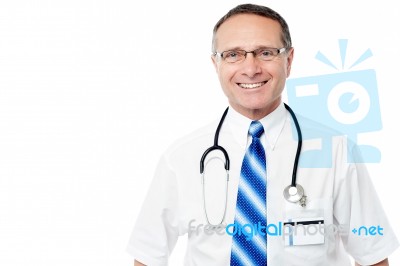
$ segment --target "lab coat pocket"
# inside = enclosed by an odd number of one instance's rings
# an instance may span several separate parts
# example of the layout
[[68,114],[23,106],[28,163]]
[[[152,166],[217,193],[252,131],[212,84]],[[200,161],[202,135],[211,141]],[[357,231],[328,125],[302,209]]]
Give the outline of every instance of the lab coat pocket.
[[329,244],[325,232],[326,226],[332,223],[332,199],[328,198],[326,199],[314,199],[309,201],[306,207],[301,207],[299,204],[287,203],[285,207],[283,239],[284,243],[285,257],[286,265],[323,265],[317,263],[323,263],[326,257]]

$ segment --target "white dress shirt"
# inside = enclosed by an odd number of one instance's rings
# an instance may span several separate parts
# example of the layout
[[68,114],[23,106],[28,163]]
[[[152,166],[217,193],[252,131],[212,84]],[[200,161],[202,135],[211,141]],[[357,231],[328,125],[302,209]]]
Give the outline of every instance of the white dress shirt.
[[[289,221],[323,219],[325,228],[329,227],[343,230],[348,232],[326,234],[315,243],[315,238],[300,235],[287,244],[290,238],[271,234],[267,238],[267,250],[268,264],[275,266],[308,265],[341,266],[350,265],[349,254],[360,264],[374,264],[388,257],[399,245],[396,237],[390,227],[364,164],[347,163],[347,146],[345,137],[332,137],[332,167],[324,168],[299,168],[297,172],[297,183],[303,186],[307,199],[307,207],[302,207],[297,203],[288,203],[283,196],[283,189],[291,183],[294,160],[298,143],[290,115],[282,103],[277,109],[259,121],[263,124],[265,132],[261,137],[266,152],[267,170],[267,223],[275,225]],[[232,236],[223,231],[215,232],[205,230],[206,222],[202,197],[203,187],[199,170],[200,159],[204,151],[213,144],[217,121],[175,142],[165,153],[160,160],[157,169],[128,244],[127,250],[137,260],[147,265],[167,265],[169,256],[179,236],[185,235],[188,239],[184,265],[211,265],[224,266],[229,265],[232,241]],[[219,144],[225,148],[230,158],[230,166],[225,224],[234,224],[236,200],[242,161],[246,150],[251,141],[248,132],[251,120],[243,116],[230,108],[220,132]],[[223,153],[214,151],[206,157],[205,184],[205,204],[210,223],[219,223],[223,215],[225,207],[225,189],[226,179]],[[327,130],[314,124],[303,123],[300,119],[300,125],[303,132],[319,130]],[[303,141],[303,151],[315,148],[312,141]],[[354,229],[359,229],[360,234],[351,232]],[[315,161],[322,160],[316,154]]]

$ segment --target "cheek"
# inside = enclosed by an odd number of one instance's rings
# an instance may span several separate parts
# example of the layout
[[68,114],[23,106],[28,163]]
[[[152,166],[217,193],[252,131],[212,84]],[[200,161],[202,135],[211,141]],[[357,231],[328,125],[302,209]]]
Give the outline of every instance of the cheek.
[[218,66],[218,70],[219,74],[225,76],[229,76],[236,72],[237,71],[237,67],[231,65],[226,63],[221,62]]
[[221,84],[225,84],[225,85],[229,84],[232,79],[234,75],[234,72],[233,72],[228,69],[220,69],[219,72],[219,77]]
[[274,69],[274,73],[273,75],[277,77],[280,80],[285,81],[288,76],[288,69],[286,65],[282,66],[278,68]]

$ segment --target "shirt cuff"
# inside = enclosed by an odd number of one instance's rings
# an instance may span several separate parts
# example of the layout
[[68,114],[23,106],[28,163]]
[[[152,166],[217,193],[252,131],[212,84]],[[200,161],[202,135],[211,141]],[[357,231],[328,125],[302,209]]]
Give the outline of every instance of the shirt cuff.
[[393,253],[399,246],[399,242],[395,236],[391,241],[384,245],[385,248],[380,250],[376,252],[372,252],[368,255],[362,258],[356,259],[358,258],[354,258],[356,262],[362,265],[372,265],[380,262],[390,257],[388,256]]
[[134,257],[134,259],[143,264],[147,266],[166,266],[168,265],[168,261],[164,259],[158,259],[150,256],[144,252],[138,249],[131,245],[128,245],[126,250],[130,255]]

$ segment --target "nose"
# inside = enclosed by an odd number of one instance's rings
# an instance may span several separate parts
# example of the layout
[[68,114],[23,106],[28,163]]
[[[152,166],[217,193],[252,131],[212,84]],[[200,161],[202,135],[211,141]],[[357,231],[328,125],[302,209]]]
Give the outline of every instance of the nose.
[[259,60],[255,57],[254,52],[247,52],[244,60],[242,63],[242,74],[246,75],[251,78],[260,73],[261,73],[261,71],[260,60]]

